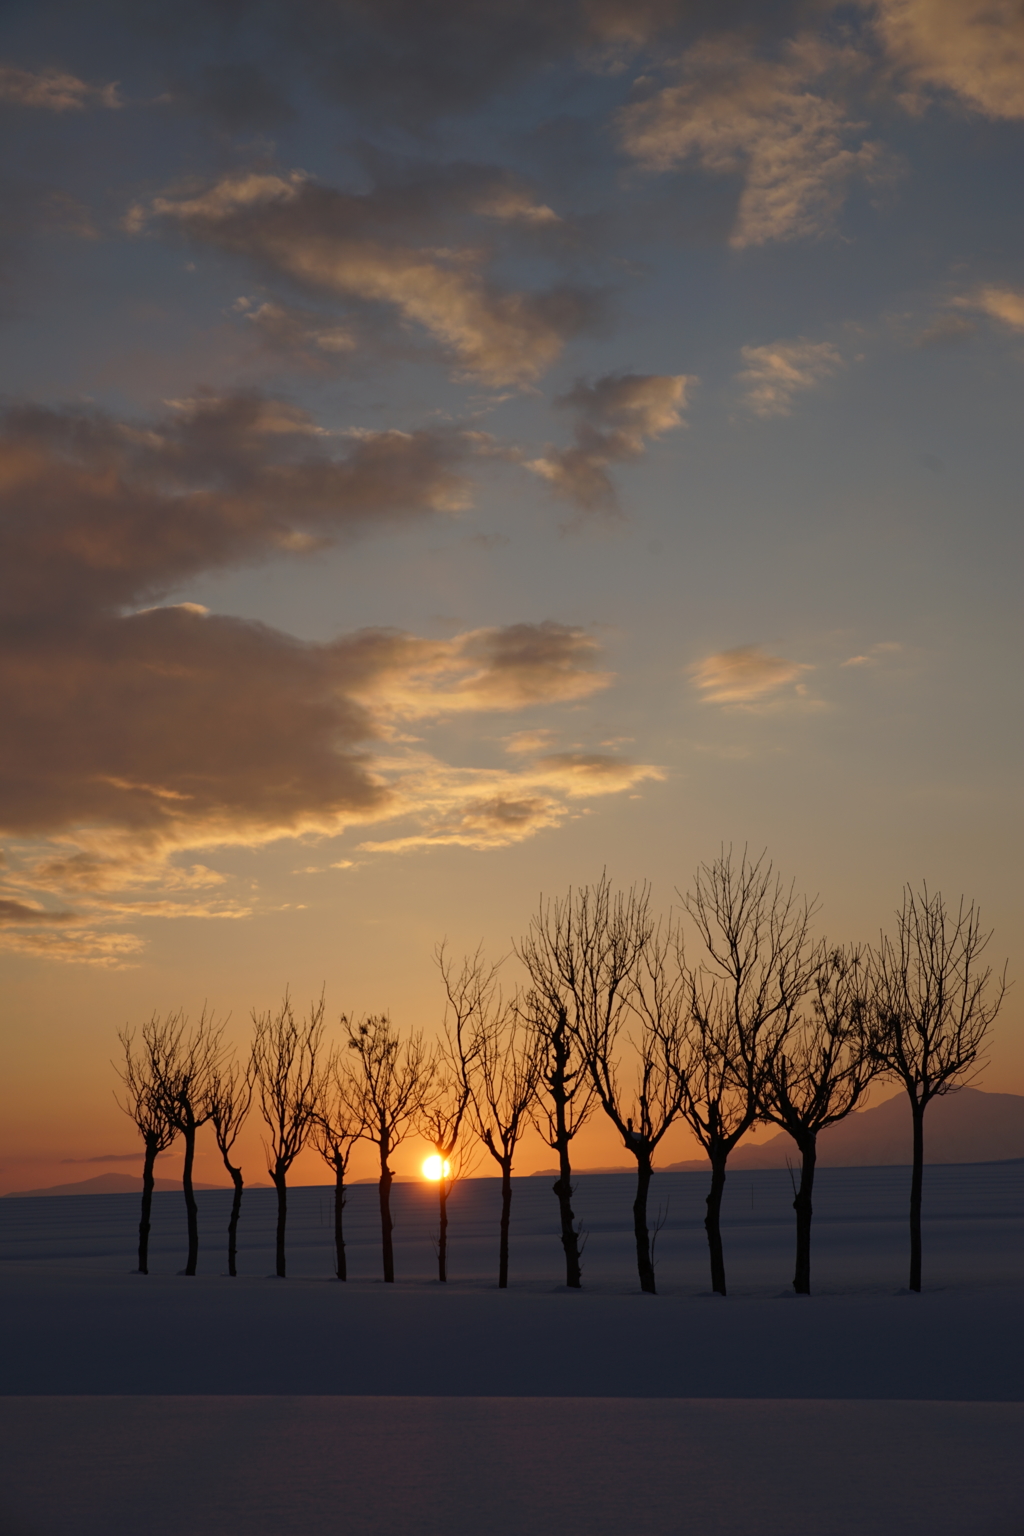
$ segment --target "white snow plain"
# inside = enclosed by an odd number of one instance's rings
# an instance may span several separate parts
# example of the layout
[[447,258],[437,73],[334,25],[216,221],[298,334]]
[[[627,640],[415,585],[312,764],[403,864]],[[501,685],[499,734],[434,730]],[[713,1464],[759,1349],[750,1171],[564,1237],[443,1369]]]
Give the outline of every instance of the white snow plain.
[[375,1187],[354,1187],[346,1212],[350,1282],[332,1279],[331,1189],[319,1186],[291,1192],[288,1281],[272,1279],[273,1191],[246,1191],[237,1280],[223,1275],[228,1193],[200,1193],[200,1275],[184,1278],[184,1209],[180,1194],[156,1196],[150,1276],[133,1274],[138,1198],[119,1194],[0,1201],[0,1533],[4,1536],[214,1536],[510,1533],[763,1536],[799,1530],[810,1536],[1019,1536],[1024,1530],[1024,1349],[1024,1163],[927,1167],[925,1189],[925,1295],[905,1293],[908,1168],[822,1169],[816,1193],[813,1298],[792,1295],[792,1192],[786,1171],[736,1172],[728,1185],[724,1223],[730,1297],[710,1296],[702,1221],[705,1174],[657,1174],[650,1215],[661,1209],[657,1298],[639,1295],[633,1262],[630,1176],[580,1176],[574,1206],[587,1234],[582,1293],[561,1285],[556,1203],[547,1177],[515,1181],[511,1290],[496,1291],[498,1181],[479,1179],[457,1186],[451,1201],[450,1283],[438,1285],[432,1247],[435,1191],[417,1183],[394,1187],[397,1285],[381,1284]]

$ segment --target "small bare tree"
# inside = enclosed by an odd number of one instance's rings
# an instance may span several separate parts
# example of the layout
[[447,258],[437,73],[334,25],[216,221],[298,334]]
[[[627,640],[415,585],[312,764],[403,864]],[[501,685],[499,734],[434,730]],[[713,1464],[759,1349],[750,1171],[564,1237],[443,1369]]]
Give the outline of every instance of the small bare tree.
[[539,911],[516,951],[530,975],[531,988],[526,1005],[542,1058],[541,1089],[535,1113],[537,1129],[559,1157],[559,1177],[553,1188],[559,1203],[562,1242],[566,1263],[566,1285],[578,1289],[581,1283],[579,1235],[571,1205],[570,1143],[587,1119],[597,1096],[596,1080],[588,1065],[588,1042],[606,1037],[626,1007],[637,960],[652,931],[646,889],[615,895],[605,874],[596,885],[579,889],[554,902],[541,901]]
[[501,1204],[498,1289],[508,1287],[510,1222],[514,1158],[519,1141],[530,1123],[530,1112],[539,1086],[542,1034],[524,1025],[519,998],[504,1004],[497,983],[498,966],[488,967],[479,953],[464,968],[453,988],[460,1005],[474,1014],[478,1048],[470,1078],[472,1113],[477,1135],[499,1168],[501,1177]]
[[895,938],[883,935],[871,961],[873,1027],[872,1047],[879,1072],[900,1081],[908,1094],[912,1114],[913,1156],[910,1208],[910,1291],[920,1292],[922,1264],[921,1216],[924,1150],[924,1115],[930,1101],[968,1083],[982,1065],[981,1055],[988,1030],[998,1013],[1007,990],[1006,969],[997,977],[981,959],[992,935],[981,930],[979,910],[961,898],[955,914],[949,911],[940,893],[930,894],[924,885],[918,894],[907,885],[898,913]]
[[403,1040],[386,1014],[366,1016],[357,1026],[349,1026],[348,1048],[355,1054],[359,1112],[365,1125],[362,1137],[377,1147],[380,1171],[378,1186],[382,1239],[383,1278],[386,1283],[394,1283],[393,1224],[389,1202],[394,1175],[388,1162],[393,1152],[411,1132],[429,1091],[433,1068],[419,1031]]
[[167,1053],[160,1084],[168,1115],[184,1142],[183,1193],[186,1210],[188,1246],[185,1275],[196,1275],[198,1255],[198,1209],[193,1186],[194,1162],[197,1130],[209,1119],[207,1100],[211,1077],[218,1069],[222,1053],[223,1026],[207,1015],[205,1008],[195,1026],[189,1030],[187,1017],[182,1013],[176,1015],[177,1026],[172,1050]]
[[319,1095],[318,1062],[322,1052],[324,1025],[324,996],[311,1005],[308,1015],[301,1023],[296,1019],[287,991],[276,1013],[253,1014],[252,1066],[262,1114],[270,1135],[264,1142],[270,1176],[277,1192],[276,1275],[286,1277],[287,1173],[309,1138],[315,1119]]
[[118,1071],[123,1087],[123,1096],[114,1093],[118,1105],[135,1123],[144,1141],[143,1187],[139,1230],[138,1273],[148,1275],[148,1248],[151,1225],[152,1198],[155,1184],[154,1169],[157,1156],[173,1145],[178,1129],[169,1117],[161,1088],[167,1062],[174,1049],[179,1031],[178,1015],[172,1014],[162,1020],[155,1014],[142,1026],[140,1047],[136,1050],[136,1031],[126,1029],[118,1033],[124,1060]]
[[242,1203],[244,1184],[241,1166],[232,1162],[234,1144],[244,1125],[251,1107],[254,1083],[254,1063],[250,1060],[243,1072],[234,1060],[227,1065],[219,1064],[211,1071],[206,1092],[205,1117],[212,1125],[223,1163],[232,1180],[233,1194],[228,1227],[228,1275],[237,1276],[237,1233]]
[[[313,1145],[335,1174],[334,1207],[334,1230],[337,1279],[347,1281],[347,1267],[343,1215],[347,1197],[345,1180],[353,1147],[366,1130],[359,1085],[353,1077],[349,1061],[338,1048],[331,1053],[321,1085],[312,1130]],[[350,1021],[342,1015],[341,1024],[347,1028]]]
[[720,1222],[728,1156],[760,1115],[766,1067],[786,1018],[790,998],[802,996],[811,963],[808,936],[812,909],[781,884],[765,854],[751,863],[745,851],[737,866],[730,850],[698,869],[693,892],[683,899],[705,953],[697,967],[687,966],[680,938],[676,958],[687,996],[681,1063],[683,1115],[710,1159],[712,1172],[705,1223],[709,1246],[712,1290],[725,1296],[726,1279]]
[[780,1127],[794,1139],[801,1157],[800,1182],[793,1202],[796,1215],[796,1258],[793,1285],[796,1294],[810,1295],[810,1252],[817,1137],[822,1130],[844,1119],[856,1108],[878,1069],[870,1049],[866,1002],[866,974],[860,950],[820,946],[805,997],[791,999],[792,1012],[767,1063],[761,1101],[762,1118]]

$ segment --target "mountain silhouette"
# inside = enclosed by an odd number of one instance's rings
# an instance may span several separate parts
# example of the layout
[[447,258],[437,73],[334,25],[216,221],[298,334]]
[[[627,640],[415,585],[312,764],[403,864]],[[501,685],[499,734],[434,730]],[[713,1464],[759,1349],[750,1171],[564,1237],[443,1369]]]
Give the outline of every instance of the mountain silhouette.
[[[11,1191],[3,1198],[113,1193],[142,1193],[142,1177],[119,1173],[105,1173],[86,1180],[53,1186],[20,1191]],[[181,1180],[158,1179],[154,1180],[154,1187],[157,1192],[182,1191]],[[195,1182],[193,1186],[197,1191],[230,1187]]]

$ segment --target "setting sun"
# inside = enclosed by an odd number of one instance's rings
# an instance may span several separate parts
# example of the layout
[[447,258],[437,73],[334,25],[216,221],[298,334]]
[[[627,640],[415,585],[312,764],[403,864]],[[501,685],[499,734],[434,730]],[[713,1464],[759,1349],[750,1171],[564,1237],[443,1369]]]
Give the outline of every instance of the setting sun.
[[427,1180],[438,1181],[443,1177],[448,1178],[451,1172],[450,1162],[446,1159],[442,1162],[442,1158],[437,1154],[433,1154],[422,1163],[422,1173]]

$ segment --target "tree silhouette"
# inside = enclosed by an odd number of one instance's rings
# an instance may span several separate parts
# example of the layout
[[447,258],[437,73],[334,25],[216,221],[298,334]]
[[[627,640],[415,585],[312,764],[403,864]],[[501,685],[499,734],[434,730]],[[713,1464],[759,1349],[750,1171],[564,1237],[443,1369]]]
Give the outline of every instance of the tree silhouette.
[[588,1061],[588,1042],[604,1037],[628,1006],[630,980],[651,928],[646,889],[613,896],[606,874],[596,885],[569,891],[564,900],[544,901],[516,951],[530,975],[531,989],[525,1003],[541,1056],[541,1092],[534,1117],[539,1132],[559,1155],[559,1176],[553,1188],[559,1203],[562,1243],[566,1261],[566,1285],[578,1289],[581,1283],[579,1235],[572,1209],[570,1144],[589,1116],[598,1092]]
[[809,907],[782,886],[765,854],[751,863],[745,852],[736,866],[731,849],[698,869],[693,890],[683,900],[704,951],[699,966],[687,966],[680,937],[677,941],[676,961],[686,997],[681,1055],[682,1113],[710,1159],[712,1172],[705,1219],[713,1292],[726,1295],[726,1278],[720,1222],[728,1156],[758,1118],[764,1094],[765,1070],[785,1020],[789,998],[802,996],[811,962],[808,954]]
[[474,1127],[481,1141],[501,1170],[501,1204],[498,1288],[508,1288],[509,1235],[512,1194],[512,1175],[516,1148],[530,1121],[530,1112],[537,1091],[541,1066],[541,1035],[524,1024],[519,998],[504,1004],[497,982],[498,966],[487,966],[479,952],[466,962],[457,977],[445,975],[451,1006],[472,1016],[478,1045],[470,1076],[471,1102]]
[[233,1194],[228,1227],[228,1275],[237,1276],[237,1232],[242,1202],[244,1184],[241,1167],[231,1161],[234,1144],[248,1116],[252,1101],[254,1081],[254,1067],[251,1059],[243,1072],[234,1061],[225,1067],[219,1063],[211,1071],[206,1092],[205,1117],[212,1124],[223,1163],[232,1180]]
[[207,1015],[205,1008],[195,1026],[190,1030],[184,1013],[177,1014],[172,1044],[165,1056],[160,1085],[169,1118],[184,1140],[183,1193],[186,1210],[188,1246],[185,1275],[195,1276],[198,1256],[198,1209],[193,1186],[194,1161],[197,1129],[208,1120],[207,1096],[212,1074],[217,1070],[221,1059],[223,1026]]
[[955,915],[948,910],[940,893],[930,894],[924,885],[918,894],[907,885],[897,917],[895,938],[883,935],[871,959],[872,1009],[872,1049],[879,1072],[901,1082],[910,1100],[913,1135],[913,1158],[910,1207],[910,1291],[921,1291],[922,1255],[921,1222],[924,1149],[924,1116],[929,1102],[969,1082],[979,1069],[985,1037],[1000,1008],[1007,988],[1004,969],[998,978],[981,960],[992,934],[981,932],[979,911],[961,897]]
[[796,1215],[796,1258],[793,1285],[796,1294],[810,1294],[810,1250],[817,1137],[820,1131],[852,1113],[878,1069],[870,1048],[866,1000],[866,972],[860,952],[823,945],[818,949],[806,994],[789,1000],[790,1015],[765,1068],[761,1118],[776,1124],[794,1139],[801,1157],[800,1183],[793,1202]]
[[[334,1231],[337,1279],[347,1281],[347,1267],[343,1215],[347,1197],[345,1178],[353,1146],[366,1129],[359,1087],[352,1074],[349,1061],[339,1049],[333,1049],[320,1086],[312,1129],[312,1143],[335,1175],[334,1212]],[[348,1019],[343,1015],[341,1024],[348,1027]]]
[[176,1127],[169,1117],[161,1088],[168,1057],[173,1048],[179,1026],[178,1014],[171,1014],[162,1020],[155,1014],[141,1028],[140,1049],[135,1051],[135,1030],[118,1031],[118,1037],[125,1058],[118,1071],[123,1087],[123,1098],[114,1093],[117,1104],[135,1123],[144,1141],[144,1160],[138,1255],[138,1273],[148,1275],[148,1255],[155,1163],[157,1156],[172,1145],[177,1135]]
[[287,1173],[308,1140],[315,1119],[319,1094],[318,1059],[322,1049],[324,1026],[324,998],[313,1004],[302,1024],[297,1022],[287,991],[277,1013],[253,1014],[254,1034],[251,1059],[261,1110],[270,1136],[263,1142],[268,1161],[268,1171],[277,1192],[276,1275],[283,1279],[286,1275],[285,1239],[287,1216]]
[[380,1169],[378,1187],[382,1240],[383,1277],[386,1283],[394,1283],[393,1225],[389,1203],[393,1177],[389,1162],[390,1156],[412,1130],[429,1090],[433,1070],[419,1031],[403,1040],[386,1014],[368,1015],[356,1026],[349,1026],[348,1046],[356,1058],[357,1101],[364,1126],[363,1137],[377,1147]]

